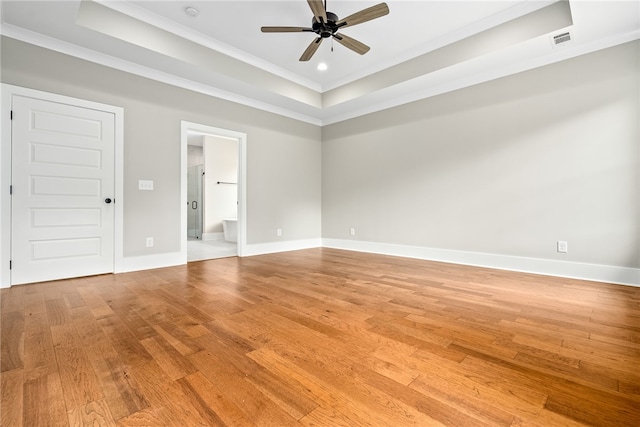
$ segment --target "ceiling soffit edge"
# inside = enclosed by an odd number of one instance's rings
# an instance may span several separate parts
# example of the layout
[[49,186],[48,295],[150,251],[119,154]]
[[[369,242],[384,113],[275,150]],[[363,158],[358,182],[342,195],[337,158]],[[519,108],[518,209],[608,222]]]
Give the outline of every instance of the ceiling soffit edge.
[[[528,57],[486,70],[480,75],[470,75],[464,78],[444,80],[429,85],[435,81],[430,79],[435,71],[452,69],[458,64],[469,62],[478,56],[465,56],[463,47],[467,43],[467,55],[471,52],[474,40],[485,37],[490,40],[483,32],[427,53],[410,60],[405,71],[409,77],[399,79],[390,69],[387,76],[383,71],[356,81],[351,85],[334,89],[323,93],[304,87],[323,101],[321,108],[301,102],[290,96],[266,96],[268,91],[263,88],[240,93],[222,89],[225,85],[193,80],[149,65],[125,60],[25,29],[1,22],[0,30],[2,35],[110,67],[208,95],[273,113],[318,126],[322,126],[335,123],[443,93],[567,59],[640,38],[640,29],[610,34],[603,38],[590,40],[586,43],[579,42],[571,46],[555,50],[550,47],[541,55]],[[571,22],[571,12],[567,1],[561,0],[547,5],[521,17],[521,19],[532,19],[538,11],[541,15],[565,7]],[[332,100],[328,98],[339,93],[336,89],[358,89],[357,84],[372,85],[373,89],[363,90],[358,94],[341,94],[342,99]],[[559,26],[567,16],[561,13],[556,16],[549,15],[555,26]],[[500,36],[502,29],[510,26],[499,25],[486,33]],[[501,49],[495,45],[490,49],[485,46],[482,55]],[[195,42],[191,42],[198,53],[198,46],[210,54],[211,50]],[[441,55],[441,62],[434,68],[433,59],[435,54]],[[185,39],[169,33],[174,42]],[[101,6],[102,0],[83,1]],[[384,83],[376,82],[379,77],[388,81]],[[164,30],[147,24],[159,32]],[[543,31],[539,26],[532,31]],[[458,60],[448,57],[458,55]],[[244,67],[249,66],[235,59]],[[510,23],[520,22],[518,18]],[[520,35],[525,42],[527,37]],[[169,56],[170,52],[160,53]]]
[[569,26],[573,24],[570,7],[568,1],[560,1],[550,5],[440,48],[408,60],[402,63],[362,78],[354,82],[323,93],[322,102],[322,108],[331,107],[376,91],[382,90],[422,76],[499,50]]
[[95,1],[81,1],[76,20],[76,24],[89,29],[184,62],[222,76],[226,78],[232,78],[240,82],[244,85],[254,86],[256,90],[267,90],[291,99],[317,108],[321,108],[321,95],[315,91],[269,72],[248,64],[157,27],[102,5]]
[[187,79],[149,67],[128,61],[70,43],[4,23],[1,29],[1,37],[12,39],[100,65],[146,78],[206,95],[254,108],[318,126],[322,126],[322,120],[314,115],[305,114],[298,111],[282,107],[273,103],[261,101],[255,98],[234,93],[209,85]]
[[514,44],[571,24],[571,13],[568,1],[560,1],[498,26],[377,73],[324,93],[320,93],[233,58],[216,50],[212,50],[188,39],[105,6],[98,2],[88,0],[81,2],[76,21],[78,25],[190,64],[219,75],[221,81],[232,78],[242,85],[254,85],[256,90],[270,92],[316,108],[325,108],[339,104],[478,56],[509,44]]
[[98,0],[83,0],[86,1],[92,1],[149,24],[201,45],[258,68],[262,69],[298,84],[304,86],[317,92],[322,92],[322,86],[319,84],[248,53],[207,36],[200,33],[187,26],[182,25],[146,10],[128,1]]

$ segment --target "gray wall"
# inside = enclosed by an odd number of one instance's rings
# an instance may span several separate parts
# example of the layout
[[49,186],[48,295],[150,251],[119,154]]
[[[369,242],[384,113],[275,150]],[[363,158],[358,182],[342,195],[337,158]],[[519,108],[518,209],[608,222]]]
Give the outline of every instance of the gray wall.
[[[502,79],[323,128],[322,201],[323,237],[528,257],[627,267],[640,267],[639,84],[639,42],[634,42]],[[556,240],[568,240],[569,253],[556,253]],[[349,236],[349,227],[356,228],[356,236]]]
[[[631,43],[437,97],[321,128],[145,79],[9,39],[2,38],[2,82],[120,106],[125,108],[125,257],[179,251],[180,221],[179,179],[180,119],[248,133],[248,244],[314,238],[347,239],[638,268],[640,264],[639,87],[639,42]],[[143,195],[136,189],[137,179],[154,179],[156,191]],[[569,241],[569,254],[556,254],[555,240]],[[145,248],[145,236],[155,235],[155,248]],[[276,238],[276,228],[283,228],[283,237]],[[356,236],[349,236],[349,227],[356,228]]]
[[[276,228],[283,228],[283,239],[291,240],[321,238],[321,131],[319,127],[146,79],[3,37],[1,55],[1,82],[118,106],[124,108],[124,257],[179,252],[180,245],[180,121],[184,120],[247,133],[247,244],[276,242]],[[137,179],[153,179],[155,192],[141,192],[137,190]],[[145,248],[145,236],[154,236],[154,248]]]

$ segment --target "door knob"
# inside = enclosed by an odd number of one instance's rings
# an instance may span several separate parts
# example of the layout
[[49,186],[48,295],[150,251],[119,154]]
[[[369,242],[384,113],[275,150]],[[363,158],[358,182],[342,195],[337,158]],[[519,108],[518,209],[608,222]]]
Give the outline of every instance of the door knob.
[[109,204],[113,201],[112,200],[111,198],[107,198],[103,201],[105,201],[105,203]]

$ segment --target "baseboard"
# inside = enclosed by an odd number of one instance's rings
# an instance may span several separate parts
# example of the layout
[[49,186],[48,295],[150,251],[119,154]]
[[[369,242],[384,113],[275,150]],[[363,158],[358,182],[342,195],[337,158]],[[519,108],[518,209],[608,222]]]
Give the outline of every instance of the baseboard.
[[297,240],[277,242],[273,242],[258,244],[248,244],[243,252],[242,256],[250,256],[259,255],[282,252],[297,250],[316,248],[321,247],[322,243],[322,239],[315,239]]
[[634,286],[640,287],[640,269],[562,261],[490,254],[392,244],[336,239],[322,239],[322,247],[341,249],[419,259],[514,271],[554,276]]
[[[122,263],[116,269],[115,273],[120,273],[145,270],[187,264],[186,254],[179,252],[173,253],[169,253],[150,255],[123,258]],[[247,245],[245,251],[242,256],[250,256],[282,252],[306,249],[321,247],[321,239],[309,239],[307,240],[299,240]]]
[[[522,272],[633,286],[640,287],[640,269],[533,258],[442,249],[382,243],[325,238],[274,242],[258,244],[248,244],[242,256],[251,256],[323,247],[419,259]],[[170,253],[123,258],[121,267],[116,273],[144,270],[186,264],[185,255],[176,252]]]
[[172,253],[168,253],[149,255],[130,257],[124,257],[121,264],[115,273],[120,273],[144,270],[160,268],[185,264],[187,263],[186,254],[182,254],[181,252],[174,252]]

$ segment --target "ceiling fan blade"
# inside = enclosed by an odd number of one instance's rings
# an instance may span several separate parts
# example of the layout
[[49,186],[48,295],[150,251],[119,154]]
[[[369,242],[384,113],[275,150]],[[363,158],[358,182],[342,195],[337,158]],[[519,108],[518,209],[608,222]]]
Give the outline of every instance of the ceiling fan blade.
[[263,26],[260,30],[264,33],[275,33],[298,32],[313,32],[313,28],[303,27],[298,27],[276,26]]
[[319,38],[314,39],[304,52],[300,58],[299,60],[302,61],[306,61],[310,60],[319,47],[323,39],[322,37],[317,37]]
[[380,3],[380,4],[364,9],[349,16],[336,22],[336,25],[341,28],[355,25],[375,19],[386,15],[389,13],[389,9],[386,3]]
[[343,34],[334,34],[333,36],[339,43],[357,53],[362,55],[366,53],[370,50],[370,47],[357,40]]
[[322,0],[307,0],[308,3],[315,17],[318,22],[327,23],[327,17],[325,8]]

